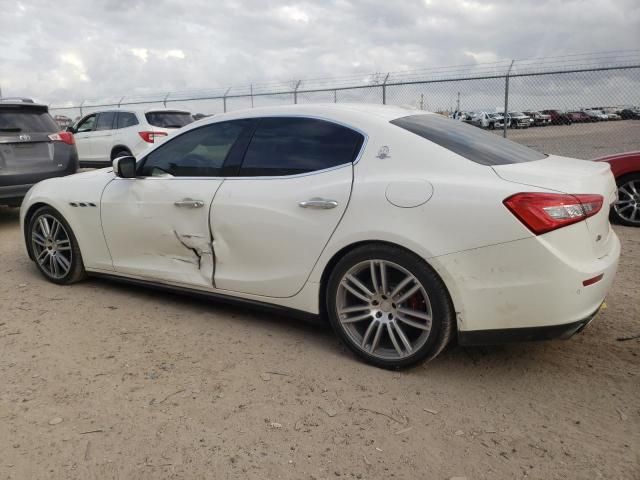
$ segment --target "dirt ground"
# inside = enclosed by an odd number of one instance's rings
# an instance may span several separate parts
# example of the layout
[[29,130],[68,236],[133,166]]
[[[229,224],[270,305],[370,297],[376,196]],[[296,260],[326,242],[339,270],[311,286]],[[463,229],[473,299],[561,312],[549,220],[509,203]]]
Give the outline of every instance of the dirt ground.
[[[508,129],[507,138],[526,145],[545,153],[584,159],[591,159],[610,154],[640,150],[640,120],[621,120],[604,122],[540,127],[535,127],[524,129]],[[498,135],[503,132],[493,131]]]
[[359,363],[327,329],[264,313],[96,279],[64,288],[45,281],[23,253],[16,209],[0,209],[0,479],[158,479],[162,478],[297,479],[357,478],[370,479],[447,479],[458,475],[473,479],[640,479],[640,339],[621,341],[617,339],[640,334],[640,230],[615,227],[623,242],[622,264],[606,309],[583,333],[567,341],[488,348],[453,348],[431,363],[403,372],[384,371]]

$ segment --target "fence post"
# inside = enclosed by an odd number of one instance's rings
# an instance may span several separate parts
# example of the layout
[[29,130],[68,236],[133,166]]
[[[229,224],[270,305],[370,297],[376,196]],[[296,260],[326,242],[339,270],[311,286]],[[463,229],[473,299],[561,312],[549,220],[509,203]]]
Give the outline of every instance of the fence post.
[[82,110],[83,105],[85,102],[85,100],[84,100],[80,103],[79,108],[80,112],[80,116],[83,116],[83,108]]
[[231,87],[229,87],[226,91],[223,96],[223,112],[226,113],[227,111],[227,102],[226,104],[227,96],[228,94],[231,89]]
[[251,83],[250,87],[251,103],[251,108],[254,108],[254,103],[253,90],[253,86]]
[[301,80],[298,80],[295,87],[294,92],[294,104],[297,104],[297,92],[301,82]]
[[382,102],[385,106],[386,104],[386,85],[389,77],[389,73],[387,73],[382,85]]
[[509,86],[509,78],[510,74],[514,61],[513,59],[505,76],[505,99],[504,103],[503,122],[503,138],[507,138],[507,122],[508,108]]
[[167,92],[167,93],[164,98],[163,100],[163,104],[165,108],[166,107],[166,103],[169,96],[170,96],[171,92]]
[[334,103],[337,103],[337,90],[334,90]]
[[121,97],[118,103],[118,108],[120,108],[122,101],[125,97],[123,97],[125,96]]

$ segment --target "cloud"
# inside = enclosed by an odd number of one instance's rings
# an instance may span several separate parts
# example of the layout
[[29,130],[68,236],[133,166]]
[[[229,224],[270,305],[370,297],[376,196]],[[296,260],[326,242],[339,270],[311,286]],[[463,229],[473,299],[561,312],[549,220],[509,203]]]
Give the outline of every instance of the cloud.
[[401,2],[382,0],[309,0],[281,2],[274,0],[192,0],[185,2],[167,0],[93,1],[69,0],[63,8],[50,8],[50,2],[39,0],[17,3],[0,0],[0,84],[5,95],[30,96],[48,102],[78,101],[84,98],[117,97],[168,91],[193,90],[271,82],[283,82],[301,78],[343,76],[490,61],[581,52],[636,48],[640,43],[640,4],[635,0],[591,0],[588,6],[578,0],[536,0],[515,2],[506,0],[409,0]]

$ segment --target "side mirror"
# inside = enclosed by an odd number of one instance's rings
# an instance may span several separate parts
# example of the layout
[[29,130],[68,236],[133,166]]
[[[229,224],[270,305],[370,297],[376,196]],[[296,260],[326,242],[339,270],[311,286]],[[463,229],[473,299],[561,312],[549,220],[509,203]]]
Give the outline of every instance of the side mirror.
[[76,130],[72,127],[74,126],[69,126],[64,130],[71,133],[76,133]]
[[136,161],[135,157],[131,156],[122,156],[124,157],[119,157],[113,160],[113,170],[116,176],[123,178],[136,178]]

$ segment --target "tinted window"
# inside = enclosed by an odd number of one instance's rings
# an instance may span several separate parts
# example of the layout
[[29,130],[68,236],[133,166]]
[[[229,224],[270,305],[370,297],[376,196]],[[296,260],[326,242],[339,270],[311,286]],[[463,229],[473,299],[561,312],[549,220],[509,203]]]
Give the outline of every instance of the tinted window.
[[130,112],[118,112],[117,121],[117,129],[125,128],[136,125],[139,123],[137,119],[135,114]]
[[115,118],[116,112],[106,112],[97,114],[97,121],[95,130],[99,131],[102,130],[109,130],[113,129],[114,120]]
[[363,141],[363,135],[348,128],[322,120],[303,118],[262,118],[248,148],[240,172],[240,176],[269,176],[290,175],[320,170],[352,162],[355,158]]
[[483,165],[498,165],[524,162],[542,159],[546,156],[529,148],[496,135],[465,124],[448,119],[436,114],[422,114],[403,117],[390,122],[470,160]]
[[153,126],[164,128],[179,128],[193,122],[193,118],[190,113],[180,112],[160,111],[162,112],[149,112],[145,114],[148,123]]
[[140,173],[144,176],[161,176],[168,173],[174,176],[219,176],[226,157],[234,143],[248,124],[246,121],[241,120],[214,124],[195,129],[178,136],[172,139],[147,156]]
[[94,114],[86,118],[79,123],[76,128],[76,132],[84,132],[91,131],[94,129],[96,120],[96,115]]
[[53,133],[59,131],[59,127],[46,110],[33,108],[8,107],[0,106],[0,134],[24,132],[35,132]]

